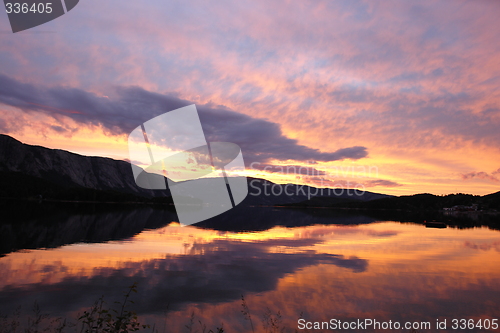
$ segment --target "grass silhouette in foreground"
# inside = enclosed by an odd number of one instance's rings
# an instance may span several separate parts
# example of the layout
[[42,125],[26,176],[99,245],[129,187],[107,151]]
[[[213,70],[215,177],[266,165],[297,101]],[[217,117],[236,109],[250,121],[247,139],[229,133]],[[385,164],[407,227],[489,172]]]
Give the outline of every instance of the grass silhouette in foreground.
[[49,320],[49,316],[42,313],[36,301],[33,308],[33,317],[28,317],[24,325],[21,324],[20,313],[20,308],[16,309],[12,317],[0,317],[0,333],[34,333],[51,332],[62,333],[71,328],[73,332],[88,333],[125,333],[138,331],[142,329],[150,329],[149,325],[144,325],[140,324],[136,313],[128,309],[129,305],[134,303],[130,298],[132,293],[137,293],[137,285],[134,283],[125,294],[122,302],[115,302],[118,308],[107,307],[103,297],[100,297],[89,310],[84,311],[83,315],[78,318],[77,323],[72,323],[63,318],[57,318]]
[[[21,324],[21,313],[20,308],[16,309],[12,316],[0,316],[0,333],[65,333],[69,332],[82,333],[127,333],[131,332],[160,333],[173,332],[165,328],[160,331],[156,327],[140,323],[137,314],[128,308],[135,303],[130,299],[132,294],[137,292],[137,286],[135,282],[125,293],[121,302],[114,302],[116,308],[107,306],[102,295],[89,309],[84,311],[82,315],[78,317],[76,323],[71,322],[64,318],[50,318],[48,314],[43,314],[36,301],[32,309],[33,316],[25,319],[25,323]],[[242,314],[249,323],[252,332],[276,333],[295,332],[311,332],[311,330],[300,330],[284,327],[282,321],[280,310],[274,313],[268,307],[261,316],[262,330],[255,328],[249,307],[242,294],[241,298]],[[187,333],[224,333],[223,323],[214,329],[210,329],[200,320],[196,320],[194,310],[184,328]],[[420,333],[416,330],[410,330],[409,333]],[[301,312],[299,319],[303,317]]]

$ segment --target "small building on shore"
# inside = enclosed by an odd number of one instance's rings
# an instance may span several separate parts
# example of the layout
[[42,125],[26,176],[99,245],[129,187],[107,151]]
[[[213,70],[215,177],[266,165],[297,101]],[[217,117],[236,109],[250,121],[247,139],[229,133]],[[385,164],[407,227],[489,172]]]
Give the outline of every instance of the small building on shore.
[[473,204],[469,206],[463,205],[456,205],[452,207],[447,208],[443,208],[444,211],[456,211],[460,212],[460,211],[464,212],[473,211],[478,211],[479,209],[479,205],[477,204]]

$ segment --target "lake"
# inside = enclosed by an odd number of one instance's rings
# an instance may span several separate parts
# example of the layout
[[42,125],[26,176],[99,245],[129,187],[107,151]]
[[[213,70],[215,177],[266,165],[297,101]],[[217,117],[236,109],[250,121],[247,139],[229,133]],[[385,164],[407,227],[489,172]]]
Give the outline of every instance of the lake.
[[[115,300],[121,301],[129,286],[137,284],[137,293],[132,293],[130,309],[137,312],[140,322],[152,325],[159,332],[203,332],[223,325],[224,332],[253,332],[278,331],[283,326],[288,333],[318,322],[341,323],[369,319],[384,322],[431,324],[432,330],[419,327],[419,331],[436,332],[436,321],[446,321],[447,329],[439,332],[452,331],[453,320],[473,319],[475,324],[500,319],[500,232],[485,227],[467,228],[427,228],[420,223],[375,220],[367,216],[308,210],[249,208],[247,214],[222,223],[223,227],[215,229],[209,225],[183,227],[175,223],[175,213],[144,208],[124,211],[50,215],[39,219],[26,219],[21,223],[5,223],[1,225],[3,255],[0,259],[0,313],[12,317],[19,306],[22,320],[26,319],[35,303],[52,318],[62,316],[73,322],[102,296],[110,307]],[[475,327],[467,332],[492,331]],[[229,230],[230,223],[239,227]]]

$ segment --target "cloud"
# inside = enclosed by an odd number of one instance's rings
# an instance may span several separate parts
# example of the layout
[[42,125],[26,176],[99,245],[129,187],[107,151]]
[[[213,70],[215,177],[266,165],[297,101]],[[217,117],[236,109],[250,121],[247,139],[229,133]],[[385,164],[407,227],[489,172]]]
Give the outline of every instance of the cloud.
[[316,168],[310,166],[292,165],[277,165],[267,164],[255,163],[251,165],[252,169],[256,170],[265,171],[271,173],[278,173],[284,175],[301,175],[318,176],[327,175],[326,171],[316,169]]
[[366,187],[374,187],[378,186],[387,187],[399,187],[404,185],[389,180],[377,179],[373,180],[353,179],[348,180],[346,179],[339,179],[324,177],[308,177],[307,180],[316,186],[337,188],[350,189]]
[[[158,115],[194,103],[169,95],[150,92],[138,87],[118,87],[111,97],[98,95],[81,89],[60,87],[45,88],[32,84],[20,82],[4,75],[0,75],[0,103],[15,107],[29,113],[42,112],[56,118],[64,116],[86,125],[100,125],[115,135],[127,134],[144,122]],[[208,141],[232,142],[240,145],[247,163],[273,160],[320,161],[326,162],[347,159],[358,159],[368,156],[366,147],[357,146],[339,149],[333,152],[324,152],[299,144],[297,140],[286,137],[282,132],[280,126],[276,123],[242,114],[221,106],[200,105],[198,109],[203,128]]]
[[464,174],[461,175],[461,178],[464,180],[479,179],[488,180],[496,182],[500,181],[497,177],[493,176],[493,174],[498,174],[499,170],[495,170],[492,174],[489,174],[485,172],[471,172]]
[[129,163],[134,164],[139,166],[143,165],[144,162],[137,160],[131,160],[128,158],[124,158],[123,160]]
[[376,180],[371,180],[364,182],[364,186],[369,187],[381,186],[388,187],[398,187],[403,185],[389,180],[378,179]]

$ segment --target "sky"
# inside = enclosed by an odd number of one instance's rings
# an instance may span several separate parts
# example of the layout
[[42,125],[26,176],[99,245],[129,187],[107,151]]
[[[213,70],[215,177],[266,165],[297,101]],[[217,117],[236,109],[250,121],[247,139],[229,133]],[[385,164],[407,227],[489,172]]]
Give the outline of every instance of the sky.
[[[500,2],[491,0],[373,1],[164,1],[82,0],[72,11],[48,23],[13,35],[5,12],[0,13],[0,133],[7,134],[25,143],[67,150],[85,155],[129,159],[127,135],[147,120],[171,110],[192,104],[196,104],[207,142],[233,142],[241,147],[248,175],[283,183],[291,182],[333,187],[346,186],[382,193],[400,195],[419,193],[469,193],[481,195],[500,191],[500,41],[498,37]],[[133,161],[144,166],[148,161]]]

